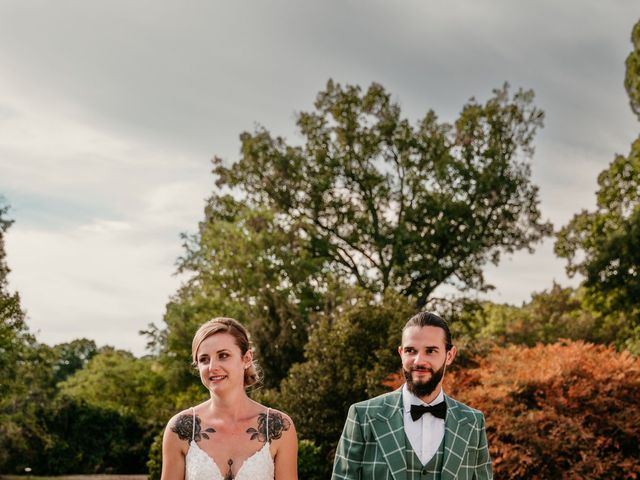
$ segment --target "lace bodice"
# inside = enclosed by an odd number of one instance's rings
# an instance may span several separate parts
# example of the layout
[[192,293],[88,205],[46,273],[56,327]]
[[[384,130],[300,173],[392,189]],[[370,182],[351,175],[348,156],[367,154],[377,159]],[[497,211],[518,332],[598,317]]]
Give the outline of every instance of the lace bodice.
[[[195,433],[195,409],[194,411],[194,430],[185,461],[185,480],[224,480],[224,476],[218,466],[208,454],[199,447],[193,437]],[[262,448],[244,461],[233,480],[274,480],[274,463],[270,451],[270,442],[266,441]],[[267,433],[268,427],[269,410],[267,410]]]

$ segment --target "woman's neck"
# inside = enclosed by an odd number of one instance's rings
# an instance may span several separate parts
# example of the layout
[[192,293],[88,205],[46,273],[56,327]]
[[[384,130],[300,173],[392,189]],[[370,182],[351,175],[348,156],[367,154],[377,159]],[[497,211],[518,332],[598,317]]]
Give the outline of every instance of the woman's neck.
[[240,390],[242,391],[230,392],[223,396],[219,395],[211,395],[209,409],[217,416],[222,416],[236,420],[246,416],[247,411],[253,402],[249,398],[244,390]]

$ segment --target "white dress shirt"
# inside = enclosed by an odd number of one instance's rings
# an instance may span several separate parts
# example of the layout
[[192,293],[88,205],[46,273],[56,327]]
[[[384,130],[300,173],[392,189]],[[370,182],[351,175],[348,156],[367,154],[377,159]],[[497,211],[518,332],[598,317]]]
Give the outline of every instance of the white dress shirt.
[[426,405],[430,406],[438,404],[444,401],[444,394],[442,389],[433,402],[427,404],[411,393],[405,383],[402,388],[404,427],[406,435],[423,466],[427,464],[436,453],[444,437],[445,427],[445,421],[428,413],[423,414],[421,418],[416,421],[413,420],[410,414],[411,405]]

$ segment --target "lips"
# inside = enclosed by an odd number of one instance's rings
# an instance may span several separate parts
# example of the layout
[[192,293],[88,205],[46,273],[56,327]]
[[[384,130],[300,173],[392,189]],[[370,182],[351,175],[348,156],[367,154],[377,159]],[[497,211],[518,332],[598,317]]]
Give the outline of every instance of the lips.
[[218,375],[214,376],[209,376],[209,381],[216,382],[218,382],[223,380],[228,377],[225,375]]

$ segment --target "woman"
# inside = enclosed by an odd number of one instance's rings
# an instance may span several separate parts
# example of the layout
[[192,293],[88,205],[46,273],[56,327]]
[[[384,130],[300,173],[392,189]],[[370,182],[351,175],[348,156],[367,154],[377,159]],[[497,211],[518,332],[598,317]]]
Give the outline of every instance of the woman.
[[257,382],[258,378],[247,331],[238,321],[228,318],[214,318],[201,326],[195,334],[192,344],[192,359],[198,369],[201,381],[210,393],[210,399],[192,408],[180,412],[169,421],[163,437],[163,457],[162,480],[297,480],[297,439],[293,422],[286,414],[266,407],[250,399],[244,390]]

